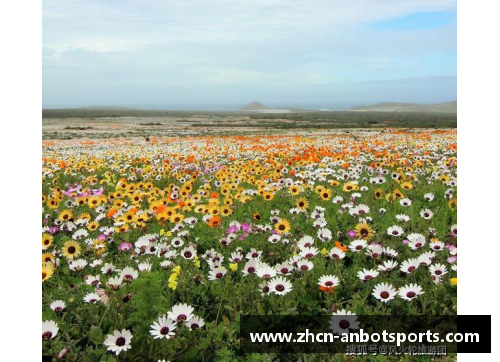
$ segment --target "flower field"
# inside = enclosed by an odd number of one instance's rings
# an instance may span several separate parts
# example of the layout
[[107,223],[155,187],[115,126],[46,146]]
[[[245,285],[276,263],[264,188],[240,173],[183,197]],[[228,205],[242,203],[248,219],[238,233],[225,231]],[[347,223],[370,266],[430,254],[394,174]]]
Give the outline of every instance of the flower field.
[[[236,361],[240,315],[314,315],[344,313],[379,315],[388,314],[456,314],[457,256],[457,162],[456,131],[423,130],[413,131],[338,132],[320,135],[173,138],[43,141],[42,192],[42,332],[43,354],[75,361],[209,360]],[[245,360],[268,361],[270,356],[246,355]]]

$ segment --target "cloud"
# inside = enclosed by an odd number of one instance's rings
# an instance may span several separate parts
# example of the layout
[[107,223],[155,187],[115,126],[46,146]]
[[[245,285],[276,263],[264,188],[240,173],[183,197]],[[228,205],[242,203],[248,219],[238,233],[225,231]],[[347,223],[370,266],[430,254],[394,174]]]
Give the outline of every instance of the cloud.
[[[456,10],[456,0],[368,0],[346,1],[318,0],[305,1],[275,0],[200,0],[196,1],[134,0],[44,0],[43,5],[43,88],[52,90],[44,93],[44,103],[55,103],[59,95],[74,91],[75,85],[87,89],[106,86],[119,93],[121,87],[135,87],[142,90],[138,98],[152,97],[158,89],[181,87],[201,90],[220,89],[218,98],[223,99],[237,87],[259,88],[263,91],[269,87],[313,87],[318,84],[364,82],[380,79],[400,79],[440,74],[456,75],[456,22],[438,28],[396,32],[373,28],[372,24],[406,17],[412,14],[424,12],[452,12]],[[79,93],[80,98],[91,97]]]

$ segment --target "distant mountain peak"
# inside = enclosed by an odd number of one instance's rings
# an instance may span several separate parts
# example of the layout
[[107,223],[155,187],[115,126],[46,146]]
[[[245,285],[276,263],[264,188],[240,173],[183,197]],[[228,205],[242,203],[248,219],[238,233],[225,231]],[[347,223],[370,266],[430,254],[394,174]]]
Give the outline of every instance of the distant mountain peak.
[[253,101],[240,109],[240,111],[252,111],[265,110],[270,108],[263,105],[263,104],[257,101]]

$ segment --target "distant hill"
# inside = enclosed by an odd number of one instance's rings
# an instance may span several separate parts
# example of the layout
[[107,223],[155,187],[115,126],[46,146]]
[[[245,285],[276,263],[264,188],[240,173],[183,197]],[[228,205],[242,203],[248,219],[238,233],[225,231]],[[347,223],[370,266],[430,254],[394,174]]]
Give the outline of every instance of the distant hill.
[[257,101],[254,101],[241,108],[240,111],[255,111],[266,110],[270,108],[265,106],[264,105]]
[[450,102],[433,104],[400,103],[396,102],[385,102],[379,103],[369,106],[360,106],[349,109],[349,111],[377,112],[438,112],[457,113],[457,101]]
[[308,110],[297,108],[291,108],[287,107],[279,108],[272,108],[268,107],[257,101],[254,101],[241,108],[239,111],[242,112],[246,112],[267,113],[265,114],[272,113],[282,113],[303,112],[308,112]]

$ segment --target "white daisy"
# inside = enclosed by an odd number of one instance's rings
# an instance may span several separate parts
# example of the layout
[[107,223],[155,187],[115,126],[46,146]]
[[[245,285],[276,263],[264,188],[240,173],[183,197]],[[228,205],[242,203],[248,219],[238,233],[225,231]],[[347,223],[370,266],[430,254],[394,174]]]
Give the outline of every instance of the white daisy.
[[336,260],[343,259],[345,256],[345,252],[339,248],[337,247],[333,247],[329,252],[330,257],[331,257]]
[[401,287],[398,291],[398,293],[400,297],[406,300],[410,301],[414,299],[419,295],[424,294],[424,293],[421,287],[416,284],[411,284]]
[[414,258],[412,259],[410,259],[403,261],[400,267],[400,270],[404,273],[408,274],[411,273],[417,269],[420,264],[419,260]]
[[46,341],[54,338],[57,334],[59,329],[57,324],[55,321],[49,320],[47,321],[43,321],[42,324],[42,341]]
[[269,282],[269,288],[271,293],[274,293],[278,295],[285,295],[289,293],[293,289],[292,285],[289,281],[282,277],[276,277]]
[[387,283],[380,283],[375,286],[375,287],[372,293],[373,296],[383,302],[386,303],[391,300],[395,297],[397,293],[396,289],[391,285]]
[[115,330],[112,334],[108,334],[104,341],[104,345],[108,346],[107,350],[111,351],[118,355],[123,351],[126,351],[131,348],[130,342],[133,337],[132,333],[128,330],[122,328],[122,331]]
[[129,282],[137,278],[139,274],[138,273],[136,270],[131,267],[126,267],[122,269],[121,274],[120,274],[124,281]]
[[189,305],[185,303],[183,304],[177,304],[173,306],[171,311],[167,313],[168,316],[171,320],[176,321],[179,323],[186,322],[190,320],[193,316],[194,308]]
[[319,278],[318,285],[324,287],[337,287],[340,283],[338,277],[331,275],[326,275]]
[[394,225],[392,226],[390,226],[387,230],[387,234],[390,236],[398,237],[402,235],[403,235],[404,231],[400,226]]
[[363,269],[363,270],[358,272],[357,275],[359,279],[363,281],[367,281],[377,277],[379,274],[380,273],[375,270],[373,270]]
[[263,263],[261,263],[258,267],[256,273],[260,278],[266,279],[270,279],[274,277],[277,273],[276,269],[272,267],[267,264]]
[[338,311],[333,313],[333,315],[330,319],[330,327],[333,333],[341,335],[342,334],[351,332],[349,330],[359,329],[360,324],[357,320],[357,316],[351,312],[344,309]]
[[381,271],[391,271],[397,267],[398,266],[398,262],[396,261],[389,260],[387,261],[386,261],[381,265],[378,266],[378,270]]
[[433,213],[432,210],[428,209],[425,209],[421,211],[420,214],[421,217],[427,220],[429,220],[433,217]]
[[186,324],[189,330],[194,330],[202,328],[205,324],[205,322],[203,318],[197,316],[193,316]]
[[305,271],[312,270],[314,266],[314,264],[310,261],[304,259],[297,261],[297,269],[300,271]]
[[65,302],[61,300],[55,300],[57,301],[53,301],[50,305],[50,308],[54,311],[58,313],[63,311],[66,306]]
[[96,293],[89,293],[85,295],[83,299],[86,303],[94,304],[98,302],[100,298],[98,294]]
[[156,339],[163,339],[161,338],[170,339],[175,336],[174,330],[176,329],[176,322],[173,321],[165,316],[161,316],[163,317],[159,317],[157,321],[153,323],[150,327],[151,327],[150,334]]
[[349,249],[353,252],[359,252],[365,248],[367,247],[367,243],[365,240],[359,239],[360,240],[355,240],[350,243],[349,245]]
[[215,268],[210,270],[208,277],[209,280],[216,280],[224,278],[227,272],[227,270],[225,267],[221,266]]
[[440,278],[446,274],[448,273],[446,266],[442,264],[434,264],[429,267],[430,274],[435,276],[439,278]]

